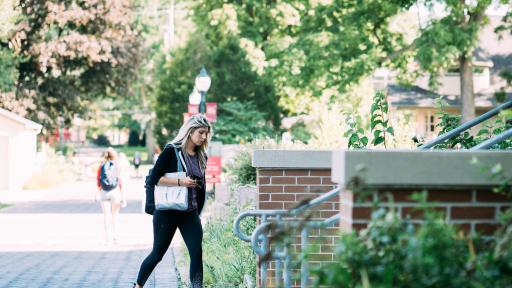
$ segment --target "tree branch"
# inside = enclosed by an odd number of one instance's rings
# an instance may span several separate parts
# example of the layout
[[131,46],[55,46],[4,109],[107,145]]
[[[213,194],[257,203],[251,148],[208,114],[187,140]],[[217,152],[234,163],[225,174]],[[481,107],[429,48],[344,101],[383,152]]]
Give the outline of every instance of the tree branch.
[[380,58],[377,62],[379,65],[379,66],[383,63],[387,61],[390,61],[395,59],[404,53],[416,49],[417,45],[417,42],[418,38],[416,38],[412,43],[407,46],[395,51],[384,57]]

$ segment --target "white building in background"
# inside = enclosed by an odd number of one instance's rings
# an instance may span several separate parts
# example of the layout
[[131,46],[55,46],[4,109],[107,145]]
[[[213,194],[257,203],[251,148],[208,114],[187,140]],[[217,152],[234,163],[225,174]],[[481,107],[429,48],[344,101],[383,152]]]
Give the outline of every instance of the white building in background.
[[33,173],[35,168],[37,147],[37,134],[39,134],[43,126],[30,120],[29,120],[7,110],[0,108],[0,190],[16,190],[21,189],[23,185]]
[[[419,77],[412,86],[402,86],[396,82],[391,72],[384,69],[378,69],[373,76],[373,88],[387,90],[390,111],[397,110],[404,110],[414,112],[416,125],[416,136],[422,137],[428,140],[434,138],[439,132],[436,126],[440,121],[435,113],[439,110],[435,106],[435,100],[442,95],[448,104],[446,111],[455,114],[460,114],[461,105],[460,94],[460,76],[458,71],[446,72],[438,78],[440,85],[436,91],[431,90],[428,85],[428,80],[427,76]],[[473,54],[473,80],[476,117],[490,110],[498,104],[494,93],[504,89],[506,99],[512,99],[512,87],[507,87],[505,80],[499,76],[501,71],[512,69],[512,38],[510,34],[504,33],[501,38],[493,31],[501,22],[501,16],[490,16],[490,22],[482,30],[479,35],[479,42]]]

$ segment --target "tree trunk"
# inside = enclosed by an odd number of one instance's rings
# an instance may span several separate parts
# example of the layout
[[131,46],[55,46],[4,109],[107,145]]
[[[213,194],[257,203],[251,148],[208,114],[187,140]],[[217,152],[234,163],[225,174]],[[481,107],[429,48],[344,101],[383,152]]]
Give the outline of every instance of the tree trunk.
[[472,51],[465,51],[459,58],[460,81],[461,89],[461,105],[462,123],[466,122],[474,118],[475,118],[475,111],[474,90],[473,81],[472,58]]
[[150,120],[149,121],[145,129],[146,137],[146,148],[148,152],[148,157],[151,162],[153,161],[153,155],[155,152],[156,142],[154,136],[153,129],[154,131],[154,124],[155,120],[154,118]]

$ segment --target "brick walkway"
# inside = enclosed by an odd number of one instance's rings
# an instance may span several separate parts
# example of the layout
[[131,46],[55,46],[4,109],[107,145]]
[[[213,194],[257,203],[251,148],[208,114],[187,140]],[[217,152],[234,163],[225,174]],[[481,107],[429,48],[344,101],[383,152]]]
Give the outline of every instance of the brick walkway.
[[[94,183],[92,179],[80,182],[70,183],[52,191],[21,191],[16,194],[0,193],[0,202],[14,205],[0,210],[0,287],[114,287],[130,287],[135,279],[141,262],[151,249],[152,237],[152,217],[141,213],[142,178],[132,179],[127,191],[128,206],[121,210],[118,244],[113,245],[104,243],[103,218],[99,203],[94,202]],[[174,252],[181,238],[177,236],[166,255],[144,287],[178,287],[178,275],[175,265]]]

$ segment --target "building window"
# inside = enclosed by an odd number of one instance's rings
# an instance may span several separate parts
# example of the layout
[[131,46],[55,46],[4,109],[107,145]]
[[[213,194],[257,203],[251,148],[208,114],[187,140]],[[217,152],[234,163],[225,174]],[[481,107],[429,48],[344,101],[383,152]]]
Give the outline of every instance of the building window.
[[435,131],[435,116],[430,114],[429,114],[425,116],[426,129],[424,130],[428,133],[431,133]]

